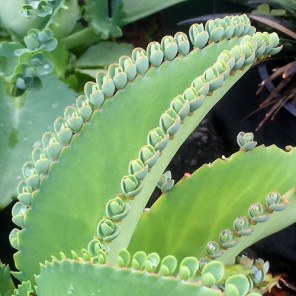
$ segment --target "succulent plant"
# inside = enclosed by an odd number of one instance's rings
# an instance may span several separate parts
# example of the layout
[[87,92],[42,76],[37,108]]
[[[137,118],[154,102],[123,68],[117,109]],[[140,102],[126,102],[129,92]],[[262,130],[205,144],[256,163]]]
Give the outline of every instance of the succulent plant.
[[[0,287],[5,287],[1,295],[204,295],[255,296],[261,294],[277,281],[267,273],[267,264],[259,260],[246,264],[234,261],[241,251],[260,239],[295,222],[296,193],[294,175],[296,153],[294,147],[285,152],[275,146],[255,146],[252,134],[239,133],[238,142],[243,149],[228,158],[219,159],[208,165],[204,165],[193,174],[186,174],[175,186],[169,173],[163,172],[178,149],[209,111],[258,58],[264,58],[277,53],[281,48],[273,34],[262,33],[262,44],[258,47],[257,34],[246,15],[209,20],[205,26],[198,24],[191,26],[188,37],[183,33],[164,37],[160,43],[151,42],[146,49],[135,48],[131,57],[122,56],[117,64],[110,65],[107,71],[97,73],[95,82],[87,82],[83,94],[76,99],[76,106],[67,106],[63,117],[58,117],[54,124],[55,132],[44,132],[40,147],[34,148],[31,161],[23,166],[24,179],[18,185],[18,201],[12,209],[13,221],[16,225],[9,238],[12,246],[17,250],[14,256],[17,271],[12,273],[21,283],[14,292],[11,285],[8,267],[0,266]],[[157,185],[164,193],[148,211],[144,210],[151,194]]]

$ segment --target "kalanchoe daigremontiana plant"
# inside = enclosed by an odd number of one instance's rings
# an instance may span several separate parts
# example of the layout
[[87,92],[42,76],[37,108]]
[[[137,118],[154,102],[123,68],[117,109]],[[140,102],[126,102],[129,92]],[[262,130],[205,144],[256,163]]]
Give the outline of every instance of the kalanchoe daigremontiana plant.
[[[179,32],[174,37],[166,36],[159,42],[151,42],[146,49],[136,48],[130,56],[122,56],[118,63],[110,65],[107,72],[98,72],[95,82],[86,83],[83,94],[77,98],[76,105],[67,106],[63,117],[58,117],[54,123],[55,132],[44,132],[40,146],[33,148],[32,160],[23,165],[24,180],[18,184],[18,201],[11,212],[16,227],[10,234],[10,242],[17,251],[14,257],[17,272],[12,273],[21,283],[13,295],[118,295],[205,295],[253,296],[261,294],[276,283],[277,279],[266,274],[268,265],[260,260],[235,259],[243,249],[262,238],[295,222],[296,193],[294,176],[296,151],[292,148],[285,152],[275,146],[255,148],[252,134],[239,133],[238,142],[243,149],[228,158],[222,158],[202,167],[191,175],[187,173],[174,187],[170,172],[163,172],[178,149],[207,113],[224,94],[251,66],[257,58],[264,58],[281,50],[277,34],[256,33],[246,15],[227,17],[191,26],[188,36]],[[156,185],[165,193],[150,209],[143,211]],[[1,267],[0,279],[7,289],[1,294],[12,295],[7,267]]]
[[[96,71],[108,68],[109,64],[117,62],[119,57],[131,53],[134,45],[113,39],[122,36],[121,27],[146,16],[185,0],[168,0],[156,1],[132,0],[14,0],[12,5],[10,1],[0,0],[0,133],[1,137],[0,150],[0,211],[17,196],[16,187],[21,177],[18,164],[28,160],[33,147],[41,145],[39,141],[45,129],[53,130],[52,123],[57,116],[62,114],[66,106],[72,103],[78,93],[82,93],[85,82],[89,80],[94,80]],[[94,97],[95,105],[100,101],[101,97]],[[46,109],[46,114],[39,112]]]

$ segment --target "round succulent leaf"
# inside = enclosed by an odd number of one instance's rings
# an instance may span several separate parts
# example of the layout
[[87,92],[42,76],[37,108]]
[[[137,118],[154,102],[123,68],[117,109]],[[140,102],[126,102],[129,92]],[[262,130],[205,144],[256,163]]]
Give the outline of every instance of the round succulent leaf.
[[121,188],[125,195],[126,194],[128,196],[133,197],[137,195],[142,189],[143,185],[141,180],[139,180],[133,175],[127,175],[122,178],[121,184]]
[[126,56],[121,56],[119,60],[119,63],[127,75],[128,82],[129,81],[133,81],[135,78],[137,74],[137,69],[136,65],[135,65],[130,57]]
[[107,241],[111,241],[113,240],[119,235],[120,229],[114,222],[109,219],[105,219],[105,218],[101,220],[98,225],[97,230],[98,235],[104,240]]
[[127,75],[121,68],[117,68],[115,72],[115,74],[113,78],[114,83],[116,88],[119,89],[120,89],[124,88],[127,83]]
[[117,265],[120,267],[128,267],[131,259],[131,256],[129,252],[125,249],[121,249],[118,253],[118,258]]
[[164,53],[165,58],[168,60],[173,60],[177,54],[178,52],[178,48],[177,44],[175,40],[172,36],[166,36],[162,38],[161,42],[161,46]]
[[157,42],[150,42],[147,47],[147,51],[149,58],[150,63],[155,67],[156,67],[160,66],[163,61],[164,55],[163,51],[161,49],[161,45]]
[[229,248],[234,246],[238,244],[239,241],[238,240],[234,238],[234,234],[232,230],[228,229],[225,229],[221,231],[219,235],[219,241],[222,245],[225,248]]
[[147,164],[150,169],[157,161],[159,157],[159,151],[154,148],[151,144],[149,144],[144,146],[140,149],[138,157],[142,160],[145,165]]
[[216,284],[220,282],[223,278],[224,274],[224,267],[222,263],[218,261],[211,261],[204,266],[201,273],[203,285],[205,282],[209,281],[210,285]]
[[102,250],[102,246],[101,241],[97,239],[94,239],[90,241],[88,245],[88,251],[94,256],[96,256],[98,254],[99,250]]
[[219,244],[215,241],[211,241],[207,243],[206,247],[206,251],[209,256],[214,259],[219,257],[222,256],[223,252],[223,250],[220,250],[220,248]]
[[32,193],[28,192],[24,192],[19,194],[18,195],[17,197],[19,201],[23,204],[27,206],[30,206],[31,205],[32,197]]
[[269,50],[268,54],[273,55],[274,55],[278,53],[282,50],[283,46],[282,44],[281,46],[274,48],[270,49],[270,52]]
[[145,263],[147,259],[147,255],[146,253],[142,251],[139,251],[135,253],[132,258],[132,262],[131,264],[134,269],[139,270],[143,270],[145,266]]
[[205,95],[202,94],[200,95],[194,99],[190,101],[190,111],[193,112],[200,108],[204,102],[205,100]]
[[188,40],[188,38],[186,34],[182,32],[178,32],[174,35],[174,39],[176,40],[178,47],[178,52],[182,55],[184,56],[188,54],[190,50],[190,44]]
[[189,278],[194,277],[199,268],[199,262],[197,258],[193,257],[186,257],[181,261],[179,269],[179,274],[180,278],[184,279],[188,279]]
[[235,63],[232,69],[234,71],[235,71],[241,68],[242,67],[243,67],[245,59],[245,55],[243,53],[242,55]]
[[236,286],[232,284],[228,284],[226,288],[225,286],[225,294],[228,296],[239,296],[239,291]]
[[161,260],[160,266],[160,270],[159,271],[161,275],[169,275],[173,274],[177,267],[177,260],[174,256],[170,255],[169,255],[165,257]]
[[116,221],[120,221],[121,220],[127,216],[130,210],[130,205],[126,203],[124,203],[120,197],[115,197],[115,198],[109,201],[106,206],[106,213],[107,217],[111,219]]
[[9,240],[12,247],[16,249],[19,249],[18,236],[18,232],[19,234],[20,230],[16,228],[15,228],[10,232],[9,236]]
[[205,273],[201,275],[202,283],[204,286],[209,287],[210,287],[216,284],[216,281],[214,275],[209,272],[207,273]]
[[149,254],[148,253],[147,260],[148,261],[151,263],[152,271],[156,270],[156,269],[158,266],[160,262],[160,255],[159,257],[158,253],[154,252]]
[[233,38],[232,37],[234,33],[234,26],[232,25],[230,26],[225,28],[224,30],[223,37],[227,39]]
[[[234,275],[228,278],[225,283],[225,287],[226,295],[233,296],[243,296],[247,294],[249,290],[250,287],[249,282],[246,276],[241,274],[239,275]],[[233,288],[235,287],[236,289]],[[238,295],[237,293],[238,291]]]
[[128,167],[129,174],[133,175],[139,180],[140,180],[144,179],[148,172],[148,165],[144,165],[142,161],[139,158],[135,160],[130,161],[129,168]]
[[97,260],[99,264],[105,264],[107,261],[107,256],[106,252],[101,249],[102,250],[98,250],[97,254],[96,259]]
[[213,41],[214,42],[218,42],[222,37],[224,33],[224,28],[220,26],[221,27],[218,27],[212,30],[210,33],[209,39]]
[[116,89],[114,81],[108,76],[110,75],[104,75],[102,79],[102,90],[104,94],[106,97],[110,97],[113,96]]
[[174,109],[180,117],[182,121],[183,120],[184,120],[188,114],[190,110],[190,105],[189,101],[184,99],[183,96],[179,95],[180,96],[175,97],[172,101],[170,105],[170,108]]
[[145,50],[141,48],[135,48],[132,53],[132,59],[135,65],[136,65],[137,71],[139,74],[143,74],[148,70],[149,66],[149,59]]
[[149,132],[147,137],[147,141],[149,145],[150,144],[157,150],[161,151],[166,147],[169,142],[169,135],[164,132],[162,128],[158,127]]

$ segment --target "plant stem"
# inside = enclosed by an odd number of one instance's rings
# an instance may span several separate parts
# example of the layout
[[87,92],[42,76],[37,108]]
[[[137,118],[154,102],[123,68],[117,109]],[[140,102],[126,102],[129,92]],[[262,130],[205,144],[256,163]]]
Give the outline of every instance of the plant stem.
[[89,45],[101,40],[102,40],[100,35],[95,34],[92,29],[93,28],[87,27],[64,38],[62,40],[67,49],[71,49],[78,46],[83,45]]

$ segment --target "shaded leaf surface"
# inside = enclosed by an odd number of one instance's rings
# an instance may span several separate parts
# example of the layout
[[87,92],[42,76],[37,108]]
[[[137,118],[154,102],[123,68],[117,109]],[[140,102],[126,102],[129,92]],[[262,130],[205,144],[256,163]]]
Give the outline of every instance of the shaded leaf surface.
[[[21,165],[30,159],[32,150],[36,146],[41,145],[41,137],[45,130],[52,130],[53,122],[57,115],[63,115],[64,108],[68,105],[73,103],[76,95],[74,91],[70,90],[66,85],[53,76],[48,76],[42,79],[43,85],[42,90],[28,93],[27,97],[23,103],[23,98],[17,98],[19,106],[16,108],[12,98],[7,96],[4,82],[0,82],[0,177],[0,209],[4,207],[10,202],[12,197],[16,195],[16,187],[19,181],[23,178],[21,174]],[[55,95],[59,92],[59,96]]]

